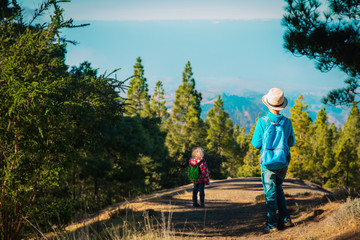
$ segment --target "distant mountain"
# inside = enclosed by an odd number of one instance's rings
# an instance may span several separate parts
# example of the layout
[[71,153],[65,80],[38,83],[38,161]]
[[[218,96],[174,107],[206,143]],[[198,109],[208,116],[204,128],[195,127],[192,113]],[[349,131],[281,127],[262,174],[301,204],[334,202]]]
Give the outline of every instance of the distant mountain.
[[[227,113],[229,113],[230,118],[233,120],[234,124],[237,123],[239,126],[244,127],[248,132],[253,125],[254,125],[259,113],[261,114],[265,113],[267,108],[261,101],[261,95],[259,102],[257,96],[252,96],[246,97],[234,95],[229,95],[223,94],[222,99],[224,103],[224,108]],[[209,102],[209,101],[202,105],[202,118],[206,118],[207,113],[209,109],[213,108],[213,103]]]
[[[234,123],[238,124],[241,127],[245,127],[247,133],[251,128],[256,122],[257,117],[260,115],[264,115],[268,111],[267,107],[263,104],[261,98],[264,95],[256,92],[245,91],[237,94],[222,94],[222,99],[224,103],[224,108],[229,114]],[[309,116],[315,121],[317,113],[321,108],[325,107],[326,112],[328,115],[328,121],[335,124],[337,127],[341,127],[345,123],[350,110],[349,108],[339,107],[329,107],[321,103],[322,94],[303,93],[305,103],[308,104]],[[213,107],[213,104],[217,97],[215,94],[203,93],[202,113],[201,116],[205,120],[208,111]],[[296,100],[300,94],[295,92],[286,95],[289,101],[288,106],[281,112],[286,116],[291,117],[290,108],[294,105]]]

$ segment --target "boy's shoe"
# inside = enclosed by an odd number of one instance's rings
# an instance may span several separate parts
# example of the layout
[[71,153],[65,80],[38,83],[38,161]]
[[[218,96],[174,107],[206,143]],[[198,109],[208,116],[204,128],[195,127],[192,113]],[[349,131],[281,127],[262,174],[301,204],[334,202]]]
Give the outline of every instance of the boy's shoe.
[[196,201],[194,204],[193,202],[193,207],[200,207],[200,206]]
[[264,229],[265,234],[266,233],[271,233],[276,232],[279,230],[276,228],[271,228],[270,226],[266,226]]
[[201,208],[204,208],[205,206],[204,202],[203,204],[202,202],[200,205]]

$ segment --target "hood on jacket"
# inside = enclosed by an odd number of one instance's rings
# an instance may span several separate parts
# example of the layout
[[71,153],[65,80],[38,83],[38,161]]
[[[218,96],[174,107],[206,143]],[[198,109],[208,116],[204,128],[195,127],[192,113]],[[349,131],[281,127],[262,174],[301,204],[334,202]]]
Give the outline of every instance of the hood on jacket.
[[199,163],[203,160],[201,159],[196,159],[192,158],[191,160],[190,158],[190,162],[189,160],[190,164],[189,162],[190,166],[194,167],[199,164],[201,164]]

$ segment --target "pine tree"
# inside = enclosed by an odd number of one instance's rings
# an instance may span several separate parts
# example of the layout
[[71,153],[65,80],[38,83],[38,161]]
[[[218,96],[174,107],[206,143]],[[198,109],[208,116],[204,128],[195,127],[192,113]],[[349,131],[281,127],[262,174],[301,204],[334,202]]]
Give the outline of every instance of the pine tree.
[[327,159],[329,160],[324,162],[324,167],[326,168],[326,172],[324,175],[327,181],[324,185],[324,187],[330,188],[334,188],[338,186],[339,185],[336,179],[335,175],[336,171],[335,172],[336,160],[336,153],[339,147],[339,140],[342,135],[342,131],[341,127],[337,128],[336,127],[334,123],[332,123],[329,128],[330,138],[331,140],[332,150],[331,154],[333,155],[333,159]]
[[357,146],[358,141],[359,143],[360,133],[360,115],[358,107],[359,106],[355,103],[351,109],[349,116],[343,127],[342,136],[345,136],[349,138],[354,146]]
[[[187,111],[185,116],[184,133],[189,142],[190,148],[197,146],[201,146],[205,144],[205,126],[203,121],[200,116],[201,116],[201,104],[202,96],[200,92],[195,89],[195,81],[192,77],[193,73],[191,67],[190,62],[188,62],[185,69],[183,76],[183,80],[188,78],[188,88],[189,92],[188,99],[189,103],[187,107]],[[174,106],[174,112],[175,110],[175,104]],[[186,90],[185,93],[186,95]]]
[[331,123],[330,127],[329,128],[330,134],[331,138],[330,136],[332,142],[331,143],[332,146],[336,146],[335,145],[339,138],[341,133],[341,128],[337,128],[334,123]]
[[317,182],[321,184],[325,184],[327,180],[331,177],[331,170],[335,164],[332,150],[333,148],[332,133],[329,124],[327,120],[327,115],[324,108],[318,112],[315,122],[314,134],[312,140],[312,145],[313,153],[309,163],[313,171],[310,173],[312,176],[310,180]]
[[[62,181],[69,159],[66,154],[71,148],[67,142],[69,135],[69,129],[67,124],[68,116],[65,111],[66,106],[74,104],[71,100],[64,98],[63,93],[69,85],[69,79],[65,64],[66,44],[61,36],[61,30],[66,27],[73,27],[72,20],[66,21],[63,14],[63,10],[60,6],[61,1],[45,1],[37,10],[30,22],[24,22],[24,10],[15,1],[1,1],[0,12],[0,123],[0,139],[1,145],[0,168],[0,239],[21,239],[29,237],[26,233],[26,224],[32,222],[41,225],[53,220],[53,216],[62,217],[70,212],[70,200],[62,191],[65,187]],[[46,12],[51,14],[50,21],[42,22],[37,18]],[[36,20],[38,24],[31,25]]]
[[150,97],[148,93],[148,87],[147,80],[144,76],[144,68],[142,64],[142,60],[139,56],[135,65],[134,66],[134,76],[130,82],[129,87],[127,93],[127,97],[128,101],[126,109],[127,116],[136,116],[145,117],[150,116],[150,104],[149,106]]
[[283,38],[285,42],[284,47],[295,55],[303,55],[316,62],[316,67],[321,71],[326,72],[337,67],[350,77],[345,81],[346,87],[331,91],[326,98],[322,99],[325,103],[334,105],[343,104],[350,105],[355,102],[359,102],[359,98],[360,54],[353,54],[360,51],[359,40],[360,42],[359,26],[358,24],[360,15],[359,6],[359,1],[339,0],[328,0],[324,1],[314,0],[286,0],[285,12],[282,23],[286,28]]
[[164,91],[162,82],[160,81],[158,81],[155,88],[154,93],[151,98],[150,102],[150,106],[151,112],[153,117],[160,118],[162,123],[163,123],[168,119],[170,115],[167,111],[166,103],[164,95]]
[[175,102],[174,100],[173,107],[171,117],[173,138],[171,138],[175,144],[174,149],[170,149],[171,152],[177,149],[175,152],[180,152],[184,153],[188,148],[197,146],[198,145],[202,145],[204,142],[203,138],[204,134],[203,133],[204,131],[202,119],[200,117],[201,112],[201,108],[200,103],[202,99],[201,94],[195,88],[195,80],[192,78],[193,72],[189,61],[185,67],[183,74],[182,83],[178,88],[176,92]]
[[[251,140],[250,138],[253,136],[255,129],[256,124],[254,124],[251,129],[249,134],[249,140],[244,139],[244,143],[245,145],[247,141],[248,149],[243,161],[243,165],[239,168],[238,169],[237,173],[237,177],[248,177],[259,176],[261,175],[261,171],[259,163],[260,154],[260,150],[253,148],[255,147],[251,144]],[[260,118],[260,114],[259,113],[258,117],[255,122]]]
[[206,148],[208,152],[215,156],[214,159],[219,160],[217,166],[212,166],[219,169],[220,171],[218,176],[223,175],[231,175],[232,168],[236,159],[237,155],[236,155],[238,147],[234,138],[234,132],[232,119],[229,118],[229,115],[224,109],[223,103],[220,94],[214,104],[213,108],[208,111],[207,116],[205,122],[207,129],[207,135],[206,139],[207,143]]
[[176,91],[176,95],[168,125],[168,133],[166,141],[171,159],[174,161],[173,171],[177,172],[187,166],[187,159],[190,155],[191,149],[196,146],[204,146],[205,138],[206,134],[204,124],[200,117],[201,111],[200,103],[202,99],[201,94],[195,88],[195,83],[190,62],[187,62],[184,70],[181,84]]
[[304,98],[301,94],[296,101],[294,106],[290,109],[291,115],[290,121],[292,121],[295,137],[295,146],[291,148],[291,159],[289,167],[289,173],[295,177],[303,178],[308,179],[311,175],[312,168],[309,164],[311,156],[311,141],[313,130],[312,120],[309,115],[308,107],[303,100]]
[[238,151],[240,151],[237,154],[239,159],[243,159],[249,149],[249,145],[251,140],[251,136],[250,135],[245,133],[245,128],[243,127],[239,128],[239,127],[236,123],[234,126],[234,138],[236,142],[239,147]]
[[231,146],[234,142],[233,137],[233,124],[232,119],[229,118],[229,115],[224,109],[223,103],[220,94],[214,104],[213,108],[209,110],[207,114],[207,118],[205,119],[205,123],[207,127],[207,138],[206,136],[207,144],[207,148],[211,151],[215,152],[220,155],[229,156],[229,151]]
[[233,128],[233,138],[235,142],[235,146],[233,146],[232,153],[233,157],[229,159],[225,162],[225,166],[222,167],[227,171],[227,172],[230,177],[237,177],[238,170],[239,170],[244,163],[244,159],[246,155],[249,150],[251,137],[250,135],[245,133],[245,128],[243,127],[240,128],[238,124],[235,124]]
[[332,171],[334,178],[331,183],[328,184],[333,187],[336,186],[357,187],[359,183],[360,166],[359,157],[360,126],[360,115],[356,102],[352,108],[349,116],[344,126],[335,151],[335,156],[336,164]]
[[343,137],[340,141],[335,157],[336,159],[336,165],[333,170],[334,175],[333,182],[335,182],[337,187],[341,186],[350,187],[354,187],[358,186],[359,180],[359,164],[357,160],[357,155],[356,150],[353,145],[351,139],[347,137]]

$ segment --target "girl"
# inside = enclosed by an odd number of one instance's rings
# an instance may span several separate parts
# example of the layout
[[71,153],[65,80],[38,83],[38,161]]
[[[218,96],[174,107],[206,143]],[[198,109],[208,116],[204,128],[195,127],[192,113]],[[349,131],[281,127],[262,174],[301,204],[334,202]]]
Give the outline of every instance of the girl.
[[[197,147],[192,150],[192,157],[189,161],[190,166],[194,167],[199,164],[199,173],[197,181],[193,181],[194,185],[193,192],[193,206],[196,207],[204,207],[205,194],[204,191],[205,185],[209,185],[209,177],[208,168],[206,162],[203,158],[204,156],[204,152],[203,148],[199,147]],[[200,205],[198,204],[197,199],[197,195],[199,191],[200,199]]]

